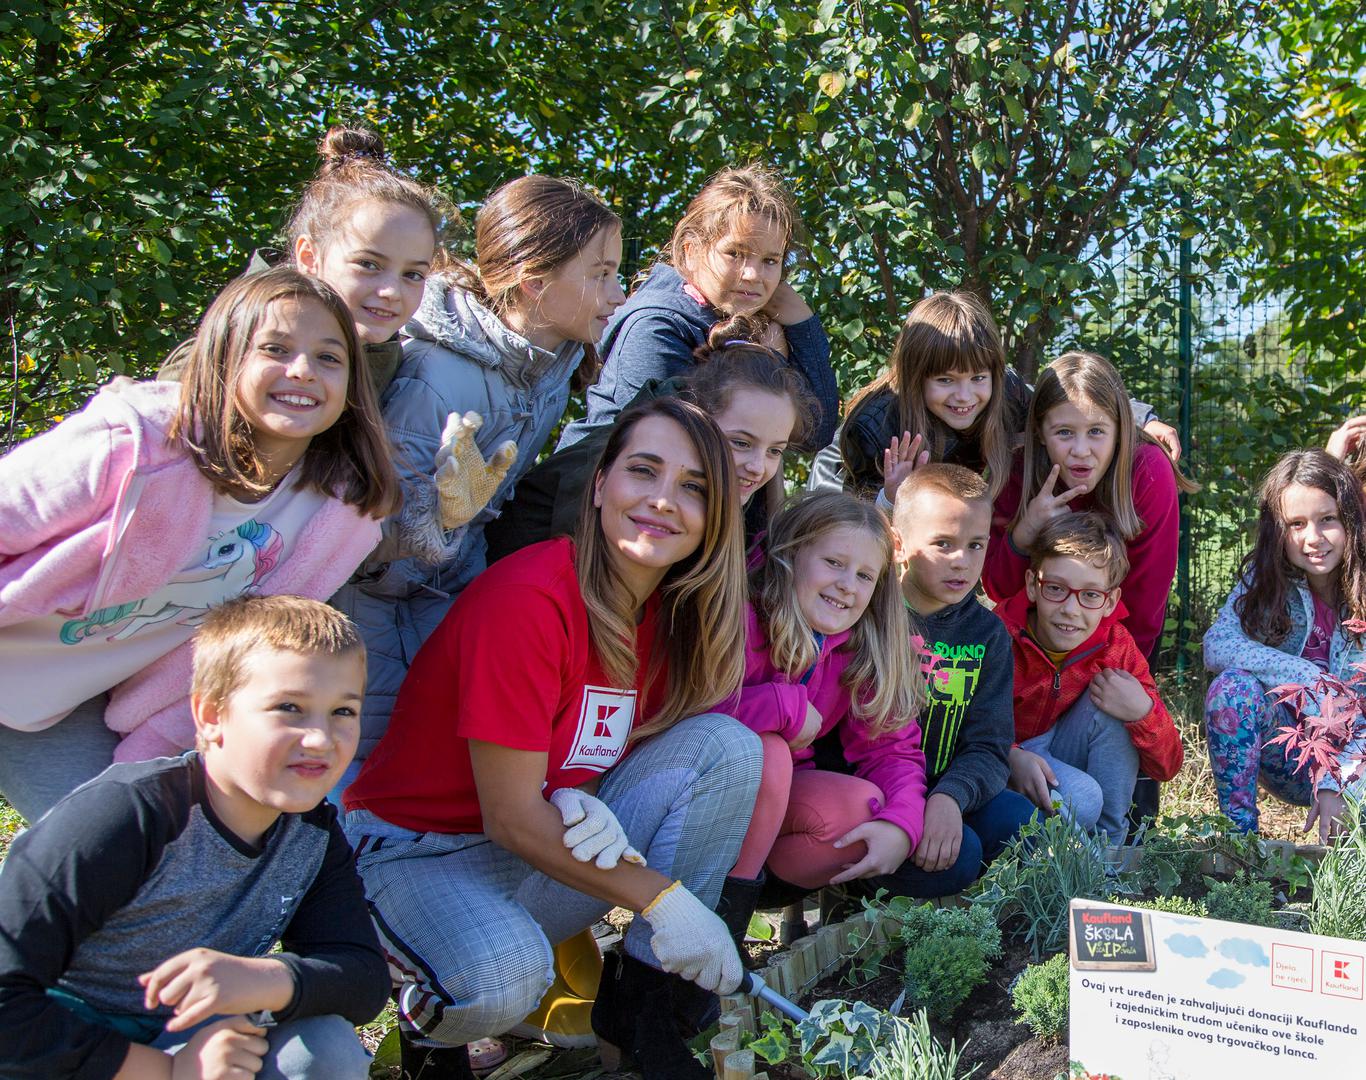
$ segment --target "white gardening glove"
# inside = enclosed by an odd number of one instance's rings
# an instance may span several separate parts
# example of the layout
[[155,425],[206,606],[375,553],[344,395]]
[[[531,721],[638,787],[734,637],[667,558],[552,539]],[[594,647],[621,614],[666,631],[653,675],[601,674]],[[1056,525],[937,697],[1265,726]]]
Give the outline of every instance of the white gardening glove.
[[621,860],[643,866],[646,860],[637,850],[630,846],[624,830],[608,806],[597,798],[572,787],[555,790],[548,800],[560,811],[566,831],[562,840],[577,861],[584,862],[593,860],[599,869],[611,869]]
[[501,443],[486,464],[473,437],[484,421],[478,413],[471,411],[464,414],[450,413],[442,435],[442,444],[435,457],[434,481],[438,493],[440,517],[443,528],[450,530],[468,524],[496,492],[517,456],[517,444],[512,439]]
[[662,969],[694,982],[704,989],[724,995],[736,991],[743,974],[741,962],[725,923],[679,882],[675,881],[658,895],[641,913],[653,929],[651,945]]

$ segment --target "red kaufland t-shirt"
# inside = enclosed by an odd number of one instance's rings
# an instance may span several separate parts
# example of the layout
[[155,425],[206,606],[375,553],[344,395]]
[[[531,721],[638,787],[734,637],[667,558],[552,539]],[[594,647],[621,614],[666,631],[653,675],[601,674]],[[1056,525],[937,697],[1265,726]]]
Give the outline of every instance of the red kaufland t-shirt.
[[591,645],[586,609],[579,590],[571,541],[558,539],[530,546],[494,564],[471,583],[417,655],[402,686],[387,731],[344,796],[346,809],[364,809],[393,824],[419,832],[476,833],[484,831],[467,746],[471,739],[548,754],[544,793],[582,784],[608,770],[625,755],[629,731],[657,708],[666,678],[660,671],[642,708],[642,686],[647,674],[659,607],[657,594],[650,597],[636,637],[638,672],[635,687],[615,687],[604,672]]

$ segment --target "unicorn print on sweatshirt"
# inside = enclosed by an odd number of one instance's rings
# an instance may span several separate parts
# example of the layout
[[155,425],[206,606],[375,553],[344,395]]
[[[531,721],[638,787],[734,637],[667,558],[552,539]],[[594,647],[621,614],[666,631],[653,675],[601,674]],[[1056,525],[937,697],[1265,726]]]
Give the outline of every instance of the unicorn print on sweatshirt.
[[210,539],[203,559],[175,576],[166,586],[147,598],[98,610],[81,619],[69,620],[61,627],[60,638],[64,644],[73,645],[98,635],[107,641],[124,641],[146,628],[174,622],[189,626],[197,625],[211,608],[235,597],[251,593],[279,562],[284,545],[281,535],[268,524],[251,519]]

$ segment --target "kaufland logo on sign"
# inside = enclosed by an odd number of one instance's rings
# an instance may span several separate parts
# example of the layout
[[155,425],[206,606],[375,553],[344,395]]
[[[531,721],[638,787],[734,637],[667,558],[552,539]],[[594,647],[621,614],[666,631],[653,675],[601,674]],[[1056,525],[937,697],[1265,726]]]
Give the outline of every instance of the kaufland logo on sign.
[[581,712],[574,740],[564,764],[564,768],[584,768],[601,772],[611,768],[621,756],[633,724],[636,706],[636,692],[590,686],[585,688]]

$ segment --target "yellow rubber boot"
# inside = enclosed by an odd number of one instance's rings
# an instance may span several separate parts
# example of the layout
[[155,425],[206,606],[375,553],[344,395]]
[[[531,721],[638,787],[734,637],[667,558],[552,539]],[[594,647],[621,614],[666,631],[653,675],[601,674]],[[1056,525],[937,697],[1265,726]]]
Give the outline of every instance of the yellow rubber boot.
[[537,1009],[511,1030],[513,1034],[543,1040],[553,1045],[568,1048],[591,1047],[597,1043],[590,1022],[592,1006],[597,993],[603,966],[601,953],[589,928],[554,947],[555,977]]

